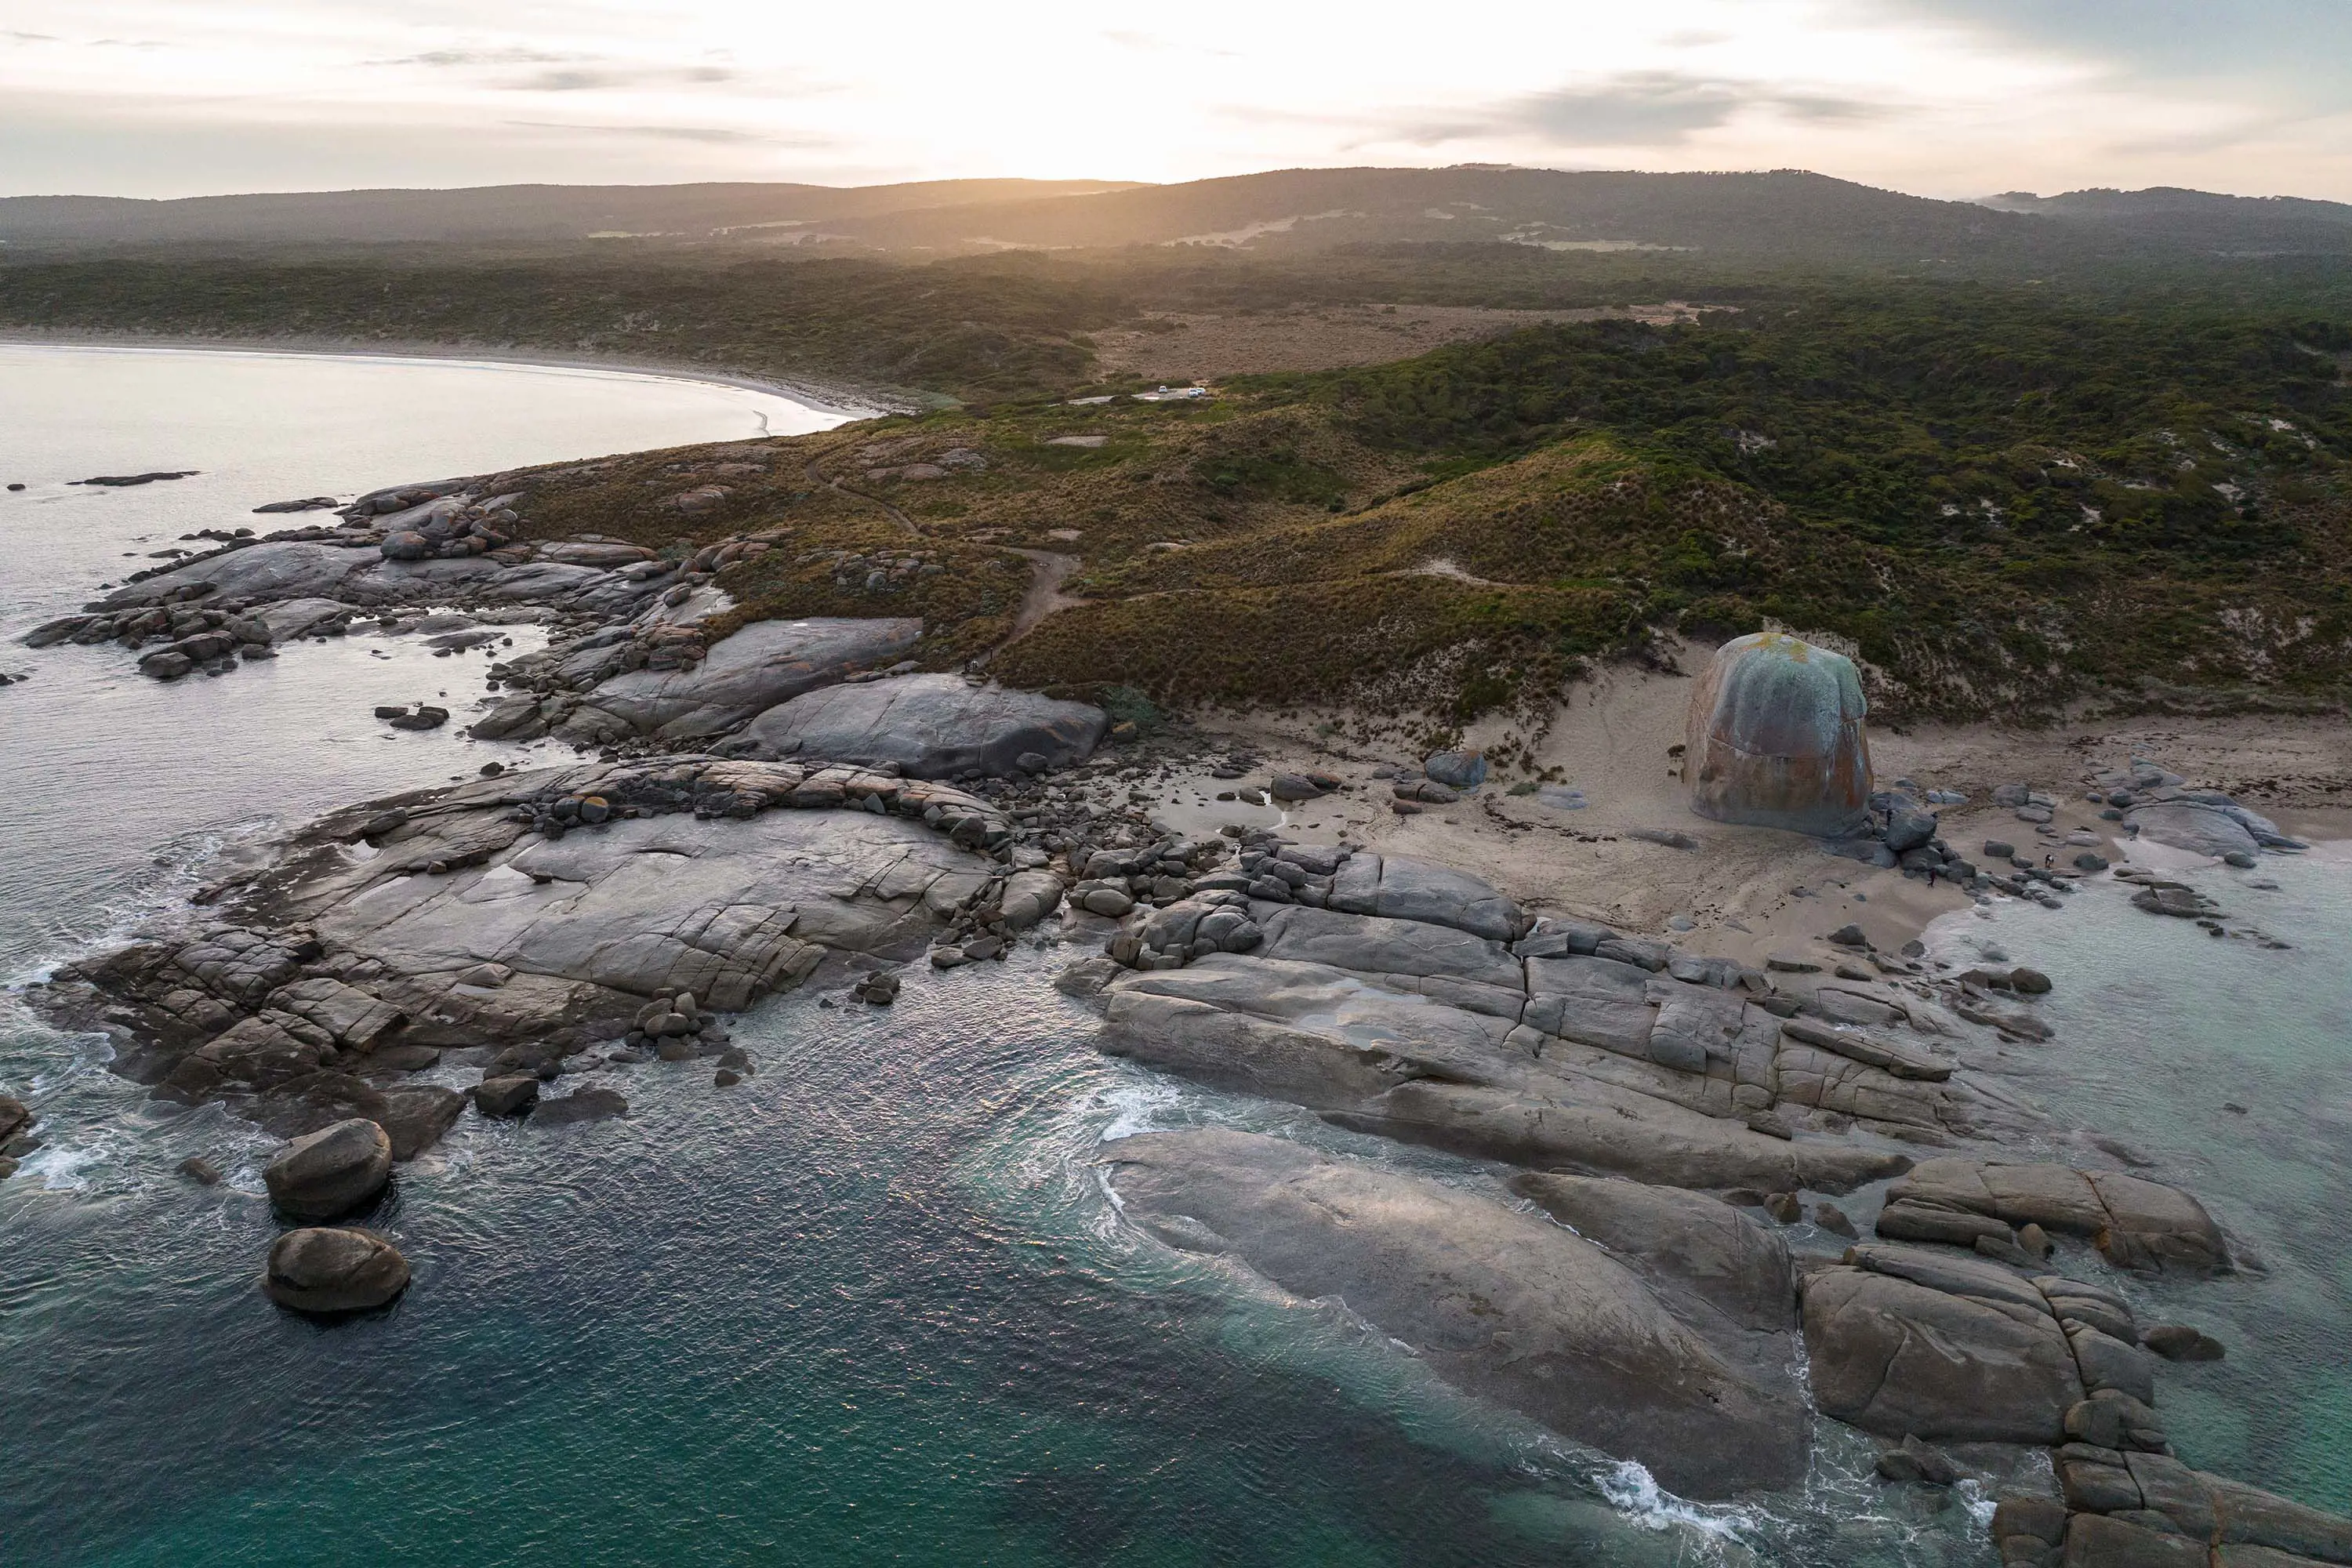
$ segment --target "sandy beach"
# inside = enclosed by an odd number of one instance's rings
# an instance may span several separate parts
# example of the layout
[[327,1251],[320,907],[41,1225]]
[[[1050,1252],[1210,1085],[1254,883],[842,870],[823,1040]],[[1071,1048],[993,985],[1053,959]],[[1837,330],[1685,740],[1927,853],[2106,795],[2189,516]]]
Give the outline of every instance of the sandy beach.
[[[1802,835],[1707,821],[1688,810],[1678,762],[1692,679],[1622,664],[1602,668],[1568,690],[1535,754],[1539,767],[1556,769],[1590,804],[1570,812],[1508,793],[1503,777],[1457,804],[1400,816],[1376,768],[1419,763],[1409,745],[1349,743],[1362,721],[1351,713],[1202,715],[1203,737],[1263,756],[1265,771],[1318,769],[1347,781],[1349,793],[1290,807],[1288,822],[1302,840],[1351,843],[1458,867],[1488,879],[1532,910],[1590,919],[1750,964],[1853,922],[1883,951],[1895,951],[1940,916],[1971,907],[1969,893],[1836,857]],[[2131,841],[2084,796],[2084,775],[2140,757],[2256,805],[2291,834],[2312,840],[2352,838],[2352,726],[2339,719],[2158,716],[2086,719],[2035,729],[1993,724],[1874,727],[1869,733],[1877,788],[1904,781],[1967,796],[1966,804],[1940,807],[1944,838],[1974,858],[1985,840],[2037,843],[2033,828],[1990,800],[1996,784],[2022,782],[2058,799],[2057,838],[2042,847],[2064,867],[2081,845],[2055,853],[2067,833],[2092,832],[2107,859],[2162,868],[2179,854]],[[1191,803],[1238,786],[1194,773],[1166,785],[1168,797]],[[1684,670],[1704,669],[1711,647],[1684,644],[1677,661]],[[1500,742],[1506,724],[1491,720],[1468,732],[1470,745]],[[1688,847],[1634,836],[1681,835]]]
[[356,339],[309,334],[246,338],[215,338],[65,329],[0,329],[0,343],[304,356],[417,359],[485,364],[509,364],[648,375],[740,388],[786,397],[821,411],[854,419],[912,411],[912,403],[877,391],[802,379],[755,375],[692,362],[542,351],[517,345],[453,343],[440,341]]

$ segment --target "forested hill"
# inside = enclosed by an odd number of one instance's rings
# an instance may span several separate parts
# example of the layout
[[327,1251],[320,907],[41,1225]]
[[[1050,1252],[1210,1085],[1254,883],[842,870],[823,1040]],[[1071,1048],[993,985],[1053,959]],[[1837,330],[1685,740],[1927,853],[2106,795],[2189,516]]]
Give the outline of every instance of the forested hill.
[[2157,186],[2138,191],[2089,188],[2046,198],[2018,192],[1984,199],[1983,205],[2042,217],[2086,230],[2100,230],[2153,250],[2167,248],[2223,256],[2352,255],[2352,204],[2281,196],[2248,197]]
[[295,246],[573,242],[595,237],[748,236],[806,224],[855,221],[877,215],[1124,189],[1125,181],[945,180],[858,188],[768,183],[725,183],[633,186],[529,184],[455,189],[393,189],[225,195],[162,200],[71,195],[0,197],[0,241],[17,247],[53,248],[150,245]]
[[1647,250],[1816,263],[2021,263],[2220,254],[2352,254],[2352,223],[2336,204],[2222,197],[2195,192],[2080,193],[2048,199],[2017,194],[1980,203],[1927,199],[1801,171],[1674,174],[1462,166],[1439,169],[1290,169],[1159,186],[1116,181],[952,181],[865,187],[744,184],[625,187],[522,186],[215,196],[165,202],[52,195],[0,199],[0,243],[20,251],[175,244],[244,247],[414,245],[790,246],[833,253],[922,256],[1135,246],[1211,246],[1279,256],[1370,244],[1496,242],[1557,249]]

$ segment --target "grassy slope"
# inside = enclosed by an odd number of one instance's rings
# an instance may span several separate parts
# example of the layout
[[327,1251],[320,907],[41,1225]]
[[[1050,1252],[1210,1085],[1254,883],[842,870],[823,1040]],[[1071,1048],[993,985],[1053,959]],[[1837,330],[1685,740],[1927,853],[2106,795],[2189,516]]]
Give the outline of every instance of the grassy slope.
[[[643,501],[698,477],[690,460],[642,458],[530,509],[540,531],[593,528],[654,542],[779,528],[791,545],[729,581],[757,614],[923,612],[935,663],[972,658],[1004,637],[1028,568],[1014,546],[1078,554],[1077,605],[992,656],[996,672],[1035,686],[1129,683],[1176,700],[1366,700],[1460,718],[1548,688],[1581,657],[1640,647],[1661,626],[1737,633],[1771,621],[1853,637],[1874,667],[1879,700],[1912,713],[2031,713],[2094,686],[2126,692],[2153,684],[2336,700],[2352,640],[2352,417],[2340,328],[2168,308],[2137,317],[2011,295],[1926,291],[1677,330],[1606,323],[1541,330],[1370,370],[1256,380],[1204,405],[1021,403],[877,422],[796,443],[693,529]],[[875,594],[804,553],[921,554],[946,571]],[[962,447],[983,455],[987,469],[920,483],[864,474]],[[808,463],[898,506],[921,531],[916,541],[878,505],[812,481]],[[1046,444],[1079,433],[1107,438],[1093,448]]]

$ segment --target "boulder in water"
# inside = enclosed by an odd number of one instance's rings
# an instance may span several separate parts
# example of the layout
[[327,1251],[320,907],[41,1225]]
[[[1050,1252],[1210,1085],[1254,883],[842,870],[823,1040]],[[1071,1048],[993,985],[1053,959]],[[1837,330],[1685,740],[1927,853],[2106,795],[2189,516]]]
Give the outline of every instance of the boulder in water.
[[283,1214],[299,1219],[331,1219],[354,1211],[373,1199],[388,1182],[393,1160],[392,1141],[385,1130],[371,1120],[352,1117],[290,1142],[268,1164],[263,1174],[274,1205]]
[[1738,638],[1721,647],[1692,694],[1687,722],[1685,772],[1695,813],[1719,821],[1778,827],[1823,837],[1848,835],[1866,823],[1872,771],[1864,723],[1866,707],[1855,668],[1847,658],[1783,634],[1768,632]]
[[264,1281],[264,1289],[278,1304],[306,1313],[329,1314],[365,1310],[383,1306],[400,1295],[410,1282],[407,1261],[387,1238],[374,1231],[353,1227],[311,1227],[287,1232],[270,1248]]

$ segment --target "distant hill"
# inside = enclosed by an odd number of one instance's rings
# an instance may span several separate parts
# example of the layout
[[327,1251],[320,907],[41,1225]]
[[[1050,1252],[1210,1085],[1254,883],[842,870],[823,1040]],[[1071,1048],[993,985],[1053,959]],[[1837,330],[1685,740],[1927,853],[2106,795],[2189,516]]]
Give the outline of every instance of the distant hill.
[[212,196],[166,200],[61,195],[0,198],[0,242],[20,245],[205,243],[466,243],[576,240],[600,235],[673,235],[701,238],[732,230],[860,217],[942,205],[983,204],[1127,188],[1121,181],[950,180],[864,187],[752,183],[631,186],[507,185],[449,190],[398,189]]
[[2095,187],[2047,197],[2017,191],[1982,199],[1981,205],[1996,210],[2048,218],[2148,242],[2224,254],[2341,254],[2352,251],[2352,205],[2293,197],[2243,197],[2172,187],[2153,187],[2136,192]]
[[1442,169],[1296,169],[1159,186],[1102,182],[959,181],[856,188],[749,184],[630,187],[516,186],[205,197],[164,202],[66,196],[0,198],[0,242],[34,248],[159,244],[488,244],[636,237],[938,256],[1013,248],[1072,248],[1188,244],[1281,254],[1356,244],[1503,241],[1557,249],[1654,249],[1808,258],[1957,258],[2030,251],[2051,237],[2048,225],[1976,204],[1928,200],[1797,171],[1716,174],[1569,172],[1474,166]]
[[1954,257],[2032,247],[2041,229],[2033,221],[1966,203],[1932,201],[1798,171],[1742,174],[1658,174],[1459,167],[1444,169],[1289,170],[1104,194],[882,214],[845,226],[847,232],[885,247],[956,248],[985,244],[1055,247],[1188,243],[1273,251],[1328,248],[1341,244],[1500,240],[1561,249],[1654,248],[1783,255],[1858,252],[1876,257]]
[[1932,200],[1801,171],[1705,174],[1573,172],[1472,165],[1438,169],[1292,169],[1165,185],[1099,181],[976,180],[856,187],[770,184],[602,186],[537,185],[224,196],[164,201],[68,196],[0,198],[0,241],[21,252],[129,246],[575,245],[590,241],[776,248],[929,258],[1003,250],[1189,246],[1294,256],[1347,246],[1505,242],[1555,250],[1644,251],[1793,262],[2036,262],[2129,256],[2339,254],[2352,250],[2352,205],[2287,198],[2243,198],[2182,190],[2084,191],[2046,198],[2019,192],[1975,202]]

